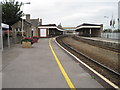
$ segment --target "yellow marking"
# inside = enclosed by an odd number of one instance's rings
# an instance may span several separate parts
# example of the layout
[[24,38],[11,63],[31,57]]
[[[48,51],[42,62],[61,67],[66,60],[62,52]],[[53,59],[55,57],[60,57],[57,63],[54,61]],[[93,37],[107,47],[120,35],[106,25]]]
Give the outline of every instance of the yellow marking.
[[53,55],[58,65],[60,70],[62,73],[62,74],[64,77],[68,85],[71,89],[72,90],[76,90],[75,86],[73,84],[65,71],[63,67],[55,53],[53,49],[52,45],[50,41],[52,40],[50,38],[49,43],[49,45]]
[[105,81],[110,85],[118,90],[120,90],[120,88],[116,85],[103,76],[96,71],[92,68],[83,62],[78,58],[66,49],[63,47],[55,40],[55,41],[58,45],[59,46],[65,51],[75,58],[77,60],[82,64],[89,69],[94,73],[104,80]]

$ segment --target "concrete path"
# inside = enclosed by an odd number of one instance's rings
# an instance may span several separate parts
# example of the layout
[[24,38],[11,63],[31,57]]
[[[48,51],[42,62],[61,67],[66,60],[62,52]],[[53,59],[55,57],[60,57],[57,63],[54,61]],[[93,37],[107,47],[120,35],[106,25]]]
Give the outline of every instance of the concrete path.
[[[2,87],[5,88],[69,88],[69,87],[64,78],[56,62],[54,57],[51,52],[48,41],[50,40],[48,39],[39,39],[41,40],[37,43],[33,45],[33,48],[21,48],[21,46],[19,45],[17,45],[8,51],[9,50],[5,50],[3,53],[3,65],[2,80],[3,78]],[[54,41],[53,39],[52,41],[52,45],[55,52],[63,66],[69,77],[76,88],[104,88],[95,80],[75,62],[72,57],[67,54],[62,50],[59,47]]]

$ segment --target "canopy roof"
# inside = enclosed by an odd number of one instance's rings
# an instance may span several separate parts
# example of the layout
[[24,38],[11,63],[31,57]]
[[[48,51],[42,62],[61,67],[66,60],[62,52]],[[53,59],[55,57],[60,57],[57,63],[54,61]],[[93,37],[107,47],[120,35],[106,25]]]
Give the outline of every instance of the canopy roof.
[[1,24],[2,28],[4,28],[9,29],[9,25],[2,23]]
[[60,31],[65,31],[61,29],[56,26],[56,24],[48,24],[46,25],[41,25],[37,27],[40,28],[55,28]]
[[76,31],[77,29],[86,28],[101,28],[101,25],[96,24],[92,24],[84,23],[76,27]]

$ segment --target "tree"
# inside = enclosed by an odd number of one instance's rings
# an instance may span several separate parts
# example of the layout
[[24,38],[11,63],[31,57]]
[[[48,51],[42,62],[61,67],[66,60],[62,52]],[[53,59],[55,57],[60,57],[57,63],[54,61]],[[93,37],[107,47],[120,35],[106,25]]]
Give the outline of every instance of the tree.
[[11,26],[12,25],[21,19],[23,11],[20,10],[21,6],[22,6],[22,2],[20,3],[17,1],[13,0],[9,0],[9,1],[6,0],[2,2],[2,22]]
[[119,28],[118,30],[114,30],[113,33],[120,33],[120,32]]
[[105,33],[112,33],[112,30],[110,29],[106,29],[102,31]]

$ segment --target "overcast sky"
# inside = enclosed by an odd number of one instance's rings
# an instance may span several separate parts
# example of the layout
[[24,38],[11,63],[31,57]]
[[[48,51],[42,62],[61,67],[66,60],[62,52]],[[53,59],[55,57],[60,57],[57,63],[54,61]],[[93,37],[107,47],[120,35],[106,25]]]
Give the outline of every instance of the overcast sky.
[[[24,13],[27,14],[31,14],[31,18],[39,18],[43,19],[43,24],[52,24],[54,23],[58,25],[60,22],[62,25],[63,26],[77,26],[83,23],[95,23],[99,24],[103,23],[105,27],[109,27],[109,22],[112,17],[112,12],[115,20],[116,18],[116,29],[117,27],[118,9],[118,1],[120,1],[120,0],[17,0],[20,2],[25,2],[23,3],[30,2],[32,3],[29,5],[25,4],[24,7]],[[104,18],[104,16],[106,16],[109,18]]]

